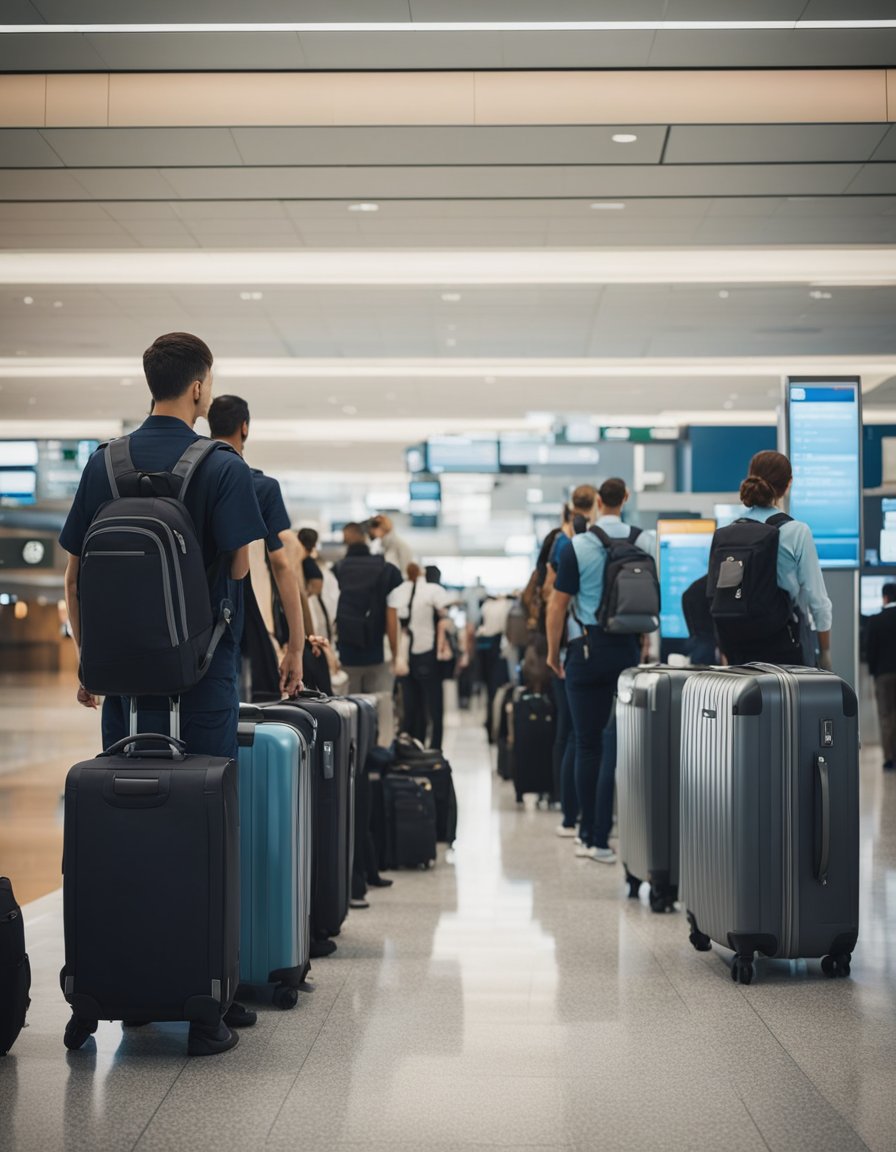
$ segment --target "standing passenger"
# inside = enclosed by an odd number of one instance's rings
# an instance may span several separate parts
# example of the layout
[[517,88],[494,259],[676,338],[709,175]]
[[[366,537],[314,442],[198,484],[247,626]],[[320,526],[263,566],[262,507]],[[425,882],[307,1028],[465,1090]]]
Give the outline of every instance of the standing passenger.
[[437,621],[450,602],[450,595],[440,584],[427,581],[424,571],[415,563],[408,565],[408,579],[393,591],[388,598],[389,607],[396,610],[409,635],[408,674],[401,680],[404,699],[404,727],[410,735],[422,741],[426,741],[428,721],[431,726],[429,747],[442,748],[444,701],[443,680],[437,657]]
[[883,770],[892,771],[896,765],[896,612],[890,610],[896,608],[896,583],[887,583],[882,587],[883,609],[880,614],[870,618],[867,631],[866,652],[869,671],[874,678],[884,758]]
[[[559,568],[548,610],[548,664],[557,677],[564,680],[575,738],[576,783],[581,817],[576,855],[612,865],[617,858],[607,841],[612,824],[615,777],[614,731],[609,739],[604,734],[612,719],[618,675],[625,669],[639,662],[639,643],[637,635],[605,632],[596,619],[603,595],[608,550],[592,529],[574,536],[560,558]],[[621,513],[629,494],[623,479],[606,479],[598,491],[596,526],[613,539],[623,539],[631,535],[629,526],[622,522]],[[655,552],[655,534],[641,531],[632,542],[650,556]],[[569,636],[565,666],[561,663],[560,650],[564,624],[568,622]]]

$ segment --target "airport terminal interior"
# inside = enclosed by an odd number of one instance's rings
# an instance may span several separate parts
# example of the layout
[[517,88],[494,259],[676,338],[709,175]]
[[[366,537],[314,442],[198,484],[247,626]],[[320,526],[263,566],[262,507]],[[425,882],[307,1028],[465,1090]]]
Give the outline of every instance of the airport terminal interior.
[[[14,933],[23,925],[32,978],[26,1024],[0,1062],[0,1146],[5,1152],[306,1149],[443,1152],[488,1148],[684,1152],[889,1152],[896,1147],[896,781],[885,683],[896,682],[896,638],[871,646],[896,570],[896,5],[888,0],[329,0],[0,0],[0,875],[9,878],[22,915],[0,921],[0,1041],[19,972]],[[294,885],[312,961],[294,1006],[279,1007],[267,986],[238,998],[258,1020],[233,1032],[239,1045],[198,1060],[188,1055],[188,1020],[100,1020],[81,1047],[64,1045],[75,956],[63,918],[62,840],[89,818],[65,792],[68,769],[102,752],[99,712],[82,706],[60,533],[97,446],[138,429],[151,411],[142,353],[165,333],[195,333],[213,352],[212,396],[242,396],[249,408],[244,461],[280,482],[290,547],[306,553],[292,579],[324,651],[333,696],[375,691],[382,745],[346,778],[341,922],[319,932],[325,791],[338,777],[320,743],[300,754],[321,767]],[[572,495],[620,477],[628,491],[622,519],[644,530],[657,568],[658,612],[634,657],[686,673],[698,660],[684,592],[708,572],[715,532],[734,531],[753,454],[779,450],[794,467],[786,510],[809,528],[833,622],[813,633],[811,657],[842,680],[842,720],[810,722],[814,750],[771,810],[784,850],[751,829],[733,843],[687,840],[688,805],[681,803],[682,886],[657,910],[656,883],[629,883],[634,764],[621,714],[638,695],[619,691],[616,754],[616,800],[608,847],[580,841],[561,801],[564,761],[553,733],[514,738],[524,720],[554,722],[567,693],[538,644],[552,617],[530,609],[533,571],[564,593],[567,565],[541,554],[549,533],[568,536],[586,589]],[[854,879],[851,960],[832,978],[822,952],[757,955],[747,980],[727,937],[703,951],[689,918],[699,869],[726,878],[736,849],[768,886],[785,850],[810,860],[775,888],[790,925]],[[435,706],[412,703],[414,634],[379,656],[388,684],[357,687],[336,576],[354,528],[406,576],[408,558],[446,591],[429,626],[442,684],[444,735],[434,740]],[[398,867],[401,757],[439,839],[433,865]],[[262,550],[251,566],[267,659],[274,659],[276,564]],[[456,791],[456,835],[441,828],[443,795],[412,770],[417,754]],[[750,811],[774,765],[757,756],[736,794]],[[88,872],[65,876],[70,918],[86,917]],[[154,861],[108,857],[108,873],[164,871],[165,837]],[[241,700],[262,702],[255,657],[243,656]],[[437,757],[391,738],[418,719]],[[169,940],[155,962],[175,974],[184,956]],[[537,759],[544,787],[522,785],[522,764]],[[738,672],[689,674],[688,685],[730,681]],[[109,908],[106,937],[136,910]],[[725,657],[711,618],[709,664]],[[254,733],[268,727],[258,710],[242,714]],[[252,753],[242,730],[240,790]],[[677,794],[663,816],[678,828]],[[351,805],[370,788],[371,813]]]

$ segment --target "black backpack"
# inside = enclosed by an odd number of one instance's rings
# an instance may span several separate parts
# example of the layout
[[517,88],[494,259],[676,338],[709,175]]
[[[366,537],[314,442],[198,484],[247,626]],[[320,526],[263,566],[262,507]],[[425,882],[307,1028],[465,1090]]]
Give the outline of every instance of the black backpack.
[[612,537],[595,524],[588,530],[601,542],[607,552],[603,592],[597,612],[597,621],[606,632],[620,634],[640,634],[656,631],[659,626],[660,602],[660,589],[654,558],[634,544],[642,530],[633,526],[627,537],[617,538]]
[[352,555],[339,562],[336,571],[340,590],[336,616],[336,623],[339,644],[354,648],[368,648],[378,640],[376,625],[382,618],[384,610],[378,600],[381,596],[386,563],[382,555]]
[[14,897],[10,880],[0,876],[0,1056],[6,1055],[25,1025],[26,1012],[31,1003],[29,997],[31,978],[29,959],[25,950],[24,926],[21,911]]
[[762,522],[743,517],[715,531],[711,544],[707,590],[711,615],[723,643],[767,638],[780,632],[787,626],[792,614],[791,597],[777,585],[777,562],[780,526],[792,520],[787,514],[779,513]]
[[134,468],[126,436],[102,447],[113,498],[99,508],[88,529],[82,547],[78,588],[81,630],[80,677],[85,689],[96,694],[147,695],[177,695],[195,686],[208,669],[215,649],[234,612],[229,600],[222,601],[215,620],[210,593],[210,584],[195,526],[183,500],[200,463],[212,450],[234,450],[219,441],[199,438],[188,447],[170,472],[144,473]]

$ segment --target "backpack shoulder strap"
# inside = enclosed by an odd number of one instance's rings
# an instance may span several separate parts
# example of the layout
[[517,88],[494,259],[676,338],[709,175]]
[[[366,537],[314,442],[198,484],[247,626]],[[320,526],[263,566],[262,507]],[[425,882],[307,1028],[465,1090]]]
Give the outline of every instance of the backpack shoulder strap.
[[129,435],[124,435],[107,443],[103,448],[105,467],[113,498],[117,500],[120,496],[119,482],[127,475],[135,473],[136,470],[129,451]]
[[198,467],[205,458],[213,451],[221,449],[236,453],[234,449],[229,445],[217,440],[206,438],[199,438],[189,445],[172,470],[172,474],[179,478],[181,482],[177,498],[183,503],[189,485],[193,478]]
[[765,522],[767,525],[778,528],[789,522],[792,522],[793,518],[790,516],[782,512],[769,517]]
[[595,524],[590,527],[588,531],[597,538],[606,549],[608,549],[612,546],[613,540],[605,531]]
[[628,538],[629,543],[634,543],[642,533],[642,528],[635,526],[631,526]]

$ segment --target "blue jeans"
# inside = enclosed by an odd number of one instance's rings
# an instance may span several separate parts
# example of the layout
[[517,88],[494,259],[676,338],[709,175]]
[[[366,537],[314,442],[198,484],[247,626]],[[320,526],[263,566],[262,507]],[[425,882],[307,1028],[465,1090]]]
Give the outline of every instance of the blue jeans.
[[557,716],[557,728],[554,748],[555,778],[559,780],[559,795],[563,816],[562,825],[571,828],[575,826],[579,812],[579,806],[575,776],[575,740],[570,709],[566,689],[566,681],[553,675],[552,684]]
[[[586,846],[607,847],[607,838],[612,822],[613,799],[615,780],[615,725],[605,741],[605,731],[612,718],[618,677],[623,670],[638,663],[639,652],[637,638],[631,635],[614,635],[592,630],[587,639],[577,638],[570,642],[566,667],[566,690],[575,736],[575,777],[581,815],[579,835]],[[606,767],[602,772],[602,759]]]

